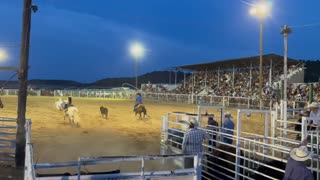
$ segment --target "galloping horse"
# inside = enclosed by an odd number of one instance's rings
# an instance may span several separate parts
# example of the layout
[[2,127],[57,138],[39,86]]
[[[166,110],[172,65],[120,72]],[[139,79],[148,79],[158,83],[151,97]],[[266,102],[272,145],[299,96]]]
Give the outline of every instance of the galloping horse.
[[150,117],[147,115],[147,111],[144,105],[143,104],[139,104],[134,110],[135,114],[135,117],[138,113],[139,115],[139,119],[143,119],[142,118],[141,114],[143,113],[143,117],[144,119],[146,115],[147,116]]
[[0,108],[3,108],[4,106],[0,97]]
[[78,108],[77,108],[74,106],[70,106],[70,108],[69,106],[65,112],[64,120],[67,116],[69,119],[69,121],[71,125],[75,125],[76,127],[80,127],[80,121],[79,112]]

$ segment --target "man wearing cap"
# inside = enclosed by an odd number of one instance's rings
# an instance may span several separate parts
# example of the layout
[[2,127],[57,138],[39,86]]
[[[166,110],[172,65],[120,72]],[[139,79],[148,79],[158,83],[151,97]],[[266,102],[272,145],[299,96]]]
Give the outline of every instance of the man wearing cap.
[[[223,126],[222,133],[223,131],[224,135],[222,135],[222,142],[229,144],[232,144],[233,143],[233,139],[232,137],[234,133],[233,130],[234,132],[234,124],[232,120],[233,117],[232,116],[230,112],[226,112],[224,116],[225,116],[223,124],[222,128]],[[227,134],[229,135],[226,135]]]
[[[189,129],[184,136],[182,147],[183,153],[188,154],[199,154],[203,152],[203,140],[206,139],[210,139],[210,135],[208,134],[203,130],[198,128],[198,124],[197,120],[194,120],[194,119],[190,121],[189,125]],[[184,163],[185,161],[185,168],[192,168],[193,166],[193,158],[185,158]]]
[[[309,118],[310,117],[313,117],[320,118],[320,114],[319,105],[317,102],[313,102],[307,107],[311,109],[310,114]],[[319,123],[319,120],[312,120],[310,124],[312,124],[312,126],[310,130],[316,130],[317,127]]]
[[306,146],[307,140],[305,139],[299,146],[301,147],[293,148],[290,152],[290,157],[288,160],[285,170],[284,180],[314,180],[313,174],[312,173],[307,167],[308,162],[306,162],[310,159],[311,155],[311,152],[309,152]]

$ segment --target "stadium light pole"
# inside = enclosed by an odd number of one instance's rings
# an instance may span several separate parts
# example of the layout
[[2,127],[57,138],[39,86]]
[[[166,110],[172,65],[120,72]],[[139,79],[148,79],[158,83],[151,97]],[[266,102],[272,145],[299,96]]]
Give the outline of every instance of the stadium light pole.
[[138,61],[142,56],[143,58],[144,52],[145,50],[141,44],[136,42],[137,43],[133,43],[130,47],[130,54],[134,57],[135,61],[135,74],[136,78],[135,83],[136,88],[138,89]]
[[[288,34],[292,33],[292,31],[287,25],[283,25],[285,26],[282,26],[282,30],[281,33],[284,37],[284,71],[283,80],[284,84],[283,91],[283,120],[285,121],[284,126],[284,128],[287,128],[287,94],[287,57],[288,51],[287,53],[288,45]],[[286,135],[287,134],[285,130],[284,135]]]
[[263,35],[263,21],[265,17],[266,16],[267,16],[270,11],[270,7],[266,2],[262,1],[257,4],[256,4],[249,10],[250,14],[254,16],[258,16],[260,21],[260,53],[259,74],[259,91],[260,107],[260,111],[262,108],[262,92],[263,74]]

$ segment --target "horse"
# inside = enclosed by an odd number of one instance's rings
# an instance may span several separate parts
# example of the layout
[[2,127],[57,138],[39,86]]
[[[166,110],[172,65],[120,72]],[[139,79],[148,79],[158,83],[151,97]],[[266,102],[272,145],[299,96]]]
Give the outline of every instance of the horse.
[[78,113],[79,113],[78,107],[77,109],[75,106],[71,106],[66,109],[64,118],[64,120],[66,116],[67,117],[69,118],[69,121],[71,125],[76,125],[74,126],[80,127],[80,118]]
[[145,116],[149,117],[147,114],[147,110],[143,104],[139,104],[134,110],[135,114],[135,117],[138,113],[139,115],[139,119],[142,119],[142,115],[141,115],[143,112],[143,118],[145,118]]
[[108,117],[108,108],[103,106],[100,106],[100,112],[102,117],[107,119]]
[[4,108],[4,107],[1,97],[0,98],[0,108]]

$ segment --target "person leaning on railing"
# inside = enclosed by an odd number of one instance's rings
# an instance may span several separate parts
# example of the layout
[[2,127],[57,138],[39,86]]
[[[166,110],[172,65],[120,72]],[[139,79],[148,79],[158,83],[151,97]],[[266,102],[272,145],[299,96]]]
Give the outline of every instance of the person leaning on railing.
[[[206,132],[203,130],[198,128],[198,124],[197,120],[194,120],[194,119],[190,121],[189,125],[189,129],[184,136],[182,147],[183,153],[188,154],[196,154],[201,155],[201,154],[203,151],[203,143],[204,139],[211,139],[210,135]],[[185,168],[192,168],[193,166],[193,158],[185,158],[184,162],[185,166]]]
[[310,164],[310,160],[312,153],[308,151],[307,144],[307,139],[304,139],[297,147],[293,148],[290,152],[290,156],[287,163],[285,170],[285,174],[283,180],[314,180],[314,178],[312,172],[306,167]]
[[[310,119],[311,117],[320,118],[320,113],[319,104],[317,102],[313,102],[307,107],[311,109],[310,113],[310,117],[309,115]],[[316,130],[319,124],[319,120],[312,120],[310,124],[311,125],[311,129],[309,130]]]

